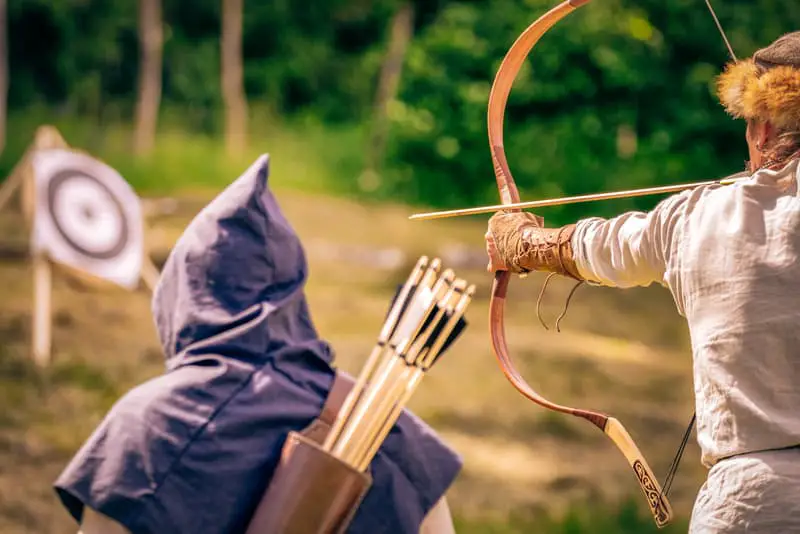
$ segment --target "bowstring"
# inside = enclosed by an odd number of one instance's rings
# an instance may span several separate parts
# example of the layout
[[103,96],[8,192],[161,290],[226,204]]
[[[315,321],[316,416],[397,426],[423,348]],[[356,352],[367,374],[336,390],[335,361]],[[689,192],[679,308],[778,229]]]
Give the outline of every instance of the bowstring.
[[730,42],[724,29],[720,22],[715,10],[712,5],[710,0],[704,0],[711,14],[722,37],[727,47],[729,53],[731,57],[734,61],[738,61],[737,57]]
[[696,412],[694,412],[688,425],[676,454],[664,480],[663,488],[659,495],[659,503],[663,497],[668,497],[669,493],[681,460],[696,420]]

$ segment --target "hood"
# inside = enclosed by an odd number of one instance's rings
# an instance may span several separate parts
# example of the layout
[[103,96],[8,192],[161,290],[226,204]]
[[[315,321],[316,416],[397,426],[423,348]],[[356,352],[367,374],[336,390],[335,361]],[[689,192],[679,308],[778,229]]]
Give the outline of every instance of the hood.
[[283,214],[275,197],[268,187],[269,159],[265,154],[197,215],[176,243],[164,267],[152,301],[152,311],[169,369],[185,363],[187,358],[212,354],[257,363],[283,356],[299,356],[326,365],[332,360],[329,348],[318,336],[311,319],[304,291],[308,273],[306,256],[299,238]]

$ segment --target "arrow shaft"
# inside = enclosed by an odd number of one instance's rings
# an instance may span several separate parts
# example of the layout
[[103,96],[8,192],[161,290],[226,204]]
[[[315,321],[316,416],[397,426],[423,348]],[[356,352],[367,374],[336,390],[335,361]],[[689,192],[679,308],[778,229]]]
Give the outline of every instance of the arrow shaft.
[[509,204],[502,204],[462,209],[423,213],[414,214],[409,217],[410,220],[430,220],[496,212],[501,210],[516,209],[531,209],[597,201],[637,197],[653,195],[674,193],[698,187],[717,184],[722,185],[729,185],[745,178],[735,174],[734,177],[718,180],[655,187],[622,191],[582,195]]

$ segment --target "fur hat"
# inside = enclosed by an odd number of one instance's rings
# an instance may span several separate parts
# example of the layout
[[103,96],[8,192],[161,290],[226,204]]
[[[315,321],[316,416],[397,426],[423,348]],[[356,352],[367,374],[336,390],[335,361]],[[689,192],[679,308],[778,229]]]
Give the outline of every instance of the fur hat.
[[800,130],[800,32],[794,32],[782,36],[771,45],[756,52],[752,58],[730,63],[717,80],[717,89],[720,100],[727,112],[736,118],[753,119],[770,122],[779,129],[788,130]]

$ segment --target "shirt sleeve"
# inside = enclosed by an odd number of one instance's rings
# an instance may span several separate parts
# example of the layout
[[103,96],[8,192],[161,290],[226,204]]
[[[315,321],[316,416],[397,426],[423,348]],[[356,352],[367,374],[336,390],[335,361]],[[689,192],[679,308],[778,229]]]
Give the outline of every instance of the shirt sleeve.
[[579,272],[586,280],[605,286],[624,288],[649,285],[653,283],[665,284],[665,274],[672,251],[674,230],[682,215],[688,194],[681,193],[664,200],[649,212],[628,212],[611,219],[589,218],[578,222],[572,240],[575,259]]

